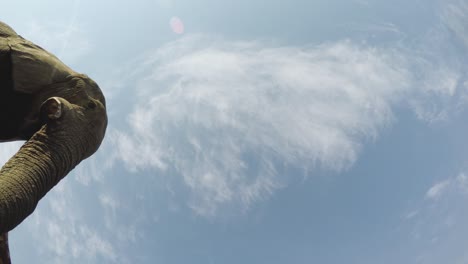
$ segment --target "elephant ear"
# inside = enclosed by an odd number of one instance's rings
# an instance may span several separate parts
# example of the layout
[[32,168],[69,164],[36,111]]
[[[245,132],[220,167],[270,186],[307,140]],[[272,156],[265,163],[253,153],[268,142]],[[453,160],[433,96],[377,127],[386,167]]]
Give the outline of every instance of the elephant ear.
[[65,82],[67,76],[73,75],[77,74],[56,57],[39,46],[18,36],[19,37],[8,38],[8,43],[11,52],[12,74],[14,89],[15,91],[27,94],[33,94],[39,91],[46,86],[56,83]]

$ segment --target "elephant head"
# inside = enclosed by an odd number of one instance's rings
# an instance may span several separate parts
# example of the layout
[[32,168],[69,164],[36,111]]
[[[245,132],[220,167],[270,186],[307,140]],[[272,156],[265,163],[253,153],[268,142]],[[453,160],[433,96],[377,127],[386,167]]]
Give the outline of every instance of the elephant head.
[[86,75],[76,73],[47,51],[23,38],[7,25],[0,21],[0,141],[27,140],[20,150],[0,169],[0,234],[6,233],[14,228],[33,212],[41,198],[77,165],[96,151],[102,142],[107,124],[106,106],[104,97],[98,85]]

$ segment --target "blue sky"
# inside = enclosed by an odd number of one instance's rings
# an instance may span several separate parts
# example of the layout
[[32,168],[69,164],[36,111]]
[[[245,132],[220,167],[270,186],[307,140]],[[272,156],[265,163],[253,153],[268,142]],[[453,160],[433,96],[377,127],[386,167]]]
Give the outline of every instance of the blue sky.
[[[110,120],[105,140],[98,153],[83,162],[42,200],[34,214],[11,232],[11,254],[15,263],[231,263],[468,263],[468,214],[465,206],[468,201],[468,124],[468,80],[467,76],[468,28],[468,2],[463,0],[433,0],[265,1],[184,1],[180,0],[126,1],[19,1],[2,3],[1,20],[9,24],[20,34],[54,53],[74,69],[87,74],[98,82],[106,95]],[[22,143],[4,143],[0,153],[2,162],[6,161]],[[176,18],[183,22],[184,32],[178,35],[169,25]]]

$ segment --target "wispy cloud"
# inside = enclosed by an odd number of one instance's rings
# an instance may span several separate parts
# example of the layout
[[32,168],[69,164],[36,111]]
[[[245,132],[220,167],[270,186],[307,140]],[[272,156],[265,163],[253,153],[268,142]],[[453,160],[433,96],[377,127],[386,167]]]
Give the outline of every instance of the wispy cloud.
[[202,37],[188,37],[157,50],[146,60],[140,63],[143,67],[137,89],[138,99],[128,118],[129,132],[114,131],[110,133],[111,141],[116,145],[118,158],[131,170],[150,168],[158,169],[160,174],[176,174],[181,176],[192,195],[190,205],[198,214],[211,216],[221,207],[231,203],[240,203],[248,207],[250,203],[268,195],[280,186],[287,175],[281,175],[279,170],[290,167],[309,169],[318,166],[331,170],[340,171],[350,167],[356,159],[363,142],[377,137],[379,130],[393,121],[392,105],[402,97],[408,89],[411,81],[404,59],[394,51],[363,46],[347,41],[313,47],[270,47],[254,42],[227,42],[210,40]]
[[[34,240],[44,242],[39,253],[43,260],[49,263],[81,263],[85,262],[115,263],[118,259],[123,263],[125,258],[118,253],[115,247],[116,243],[108,240],[108,235],[104,234],[105,230],[100,230],[87,223],[86,218],[81,212],[82,208],[76,198],[75,188],[70,185],[71,181],[62,181],[48,194],[48,198],[39,204],[39,209],[20,226],[20,230],[27,230]],[[113,202],[110,198],[102,195],[102,207],[110,207],[114,206]]]
[[[282,173],[290,168],[298,168],[310,171],[317,167],[338,172],[351,166],[358,157],[362,144],[377,137],[380,130],[395,121],[394,108],[407,104],[422,121],[435,122],[448,119],[465,108],[468,102],[468,90],[462,65],[443,58],[424,42],[420,43],[421,53],[399,46],[394,48],[370,46],[349,41],[342,41],[307,47],[289,46],[277,47],[261,42],[232,42],[201,36],[188,36],[157,49],[135,64],[132,74],[137,81],[127,85],[136,87],[137,99],[127,118],[128,130],[113,129],[109,134],[110,140],[115,147],[113,158],[123,161],[128,170],[135,172],[147,168],[158,169],[157,174],[180,176],[191,194],[189,206],[200,215],[213,216],[218,209],[234,204],[247,208],[254,202],[268,196],[287,182],[289,176]],[[438,42],[450,42],[445,33],[435,34]]]
[[419,208],[406,215],[401,229],[407,233],[407,240],[405,240],[405,247],[414,248],[412,255],[416,254],[425,263],[441,263],[441,258],[451,263],[466,263],[466,254],[463,247],[451,246],[449,249],[444,246],[449,244],[456,245],[463,245],[467,243],[466,235],[468,215],[466,211],[466,204],[468,200],[468,177],[463,172],[454,177],[449,177],[430,186],[421,200]]
[[433,200],[437,200],[448,193],[454,193],[452,192],[461,193],[468,193],[468,177],[465,173],[461,173],[456,177],[450,178],[436,183],[431,187],[430,187],[426,193],[426,197]]
[[451,182],[450,180],[444,180],[444,181],[434,184],[426,193],[426,198],[437,200],[440,196],[444,194],[444,193],[448,188],[450,186]]
[[468,30],[467,26],[468,20],[468,2],[464,0],[444,0],[442,4],[442,11],[440,14],[442,20],[452,33],[468,48]]
[[86,37],[86,33],[82,30],[77,22],[75,17],[71,17],[68,24],[56,23],[52,23],[46,24],[33,22],[29,24],[28,31],[23,34],[27,39],[43,47],[60,58],[61,60],[70,65],[75,63],[90,51],[92,47],[90,40]]
[[431,65],[431,61],[423,61],[418,65],[422,68],[423,76],[415,84],[415,93],[413,97],[408,100],[418,118],[431,123],[450,119],[450,117],[465,108],[468,101],[468,90],[464,83],[463,77],[460,73],[461,69],[452,69],[446,66],[435,64],[436,66]]

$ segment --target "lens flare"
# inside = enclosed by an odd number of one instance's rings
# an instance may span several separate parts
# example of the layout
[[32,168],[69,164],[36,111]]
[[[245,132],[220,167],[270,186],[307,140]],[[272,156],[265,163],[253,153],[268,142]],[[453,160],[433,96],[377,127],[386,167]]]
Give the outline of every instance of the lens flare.
[[172,17],[170,20],[170,26],[173,32],[177,34],[183,34],[184,32],[184,25],[181,19],[177,17]]

